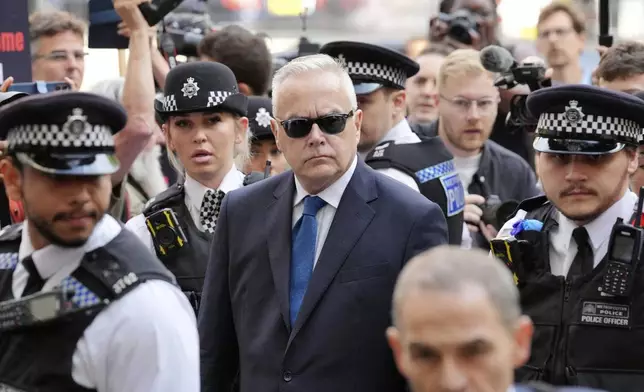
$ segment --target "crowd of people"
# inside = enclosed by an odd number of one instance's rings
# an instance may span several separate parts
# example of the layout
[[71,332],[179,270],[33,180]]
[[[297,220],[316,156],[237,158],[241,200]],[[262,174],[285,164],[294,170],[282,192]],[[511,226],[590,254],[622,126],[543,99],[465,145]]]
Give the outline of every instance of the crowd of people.
[[[644,178],[639,146],[644,138],[644,44],[631,40],[600,48],[601,60],[595,69],[584,69],[579,62],[586,43],[586,21],[573,5],[555,0],[537,18],[536,58],[521,46],[506,46],[518,65],[542,67],[543,74],[529,86],[499,87],[512,71],[492,72],[481,58],[481,49],[502,43],[497,34],[499,20],[494,0],[444,0],[430,23],[430,35],[419,53],[404,53],[372,43],[344,41],[326,42],[316,54],[299,56],[276,68],[263,37],[235,24],[207,34],[198,45],[198,57],[172,67],[138,6],[145,0],[113,0],[120,19],[119,34],[130,39],[125,78],[102,81],[83,92],[86,23],[62,11],[36,12],[30,19],[33,80],[67,82],[72,90],[31,95],[11,91],[12,77],[0,86],[0,175],[0,386],[0,391],[214,391],[460,392],[587,391],[634,392],[644,389],[643,337],[644,277],[640,263],[643,241],[638,197]],[[518,101],[528,114],[517,127]]]

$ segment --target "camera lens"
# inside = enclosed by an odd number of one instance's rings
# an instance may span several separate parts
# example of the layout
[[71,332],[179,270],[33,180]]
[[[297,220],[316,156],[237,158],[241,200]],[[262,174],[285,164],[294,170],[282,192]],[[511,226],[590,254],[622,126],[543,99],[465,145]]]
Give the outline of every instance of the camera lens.
[[454,21],[449,27],[448,35],[455,40],[466,45],[472,45],[473,41],[472,37],[470,33],[470,25],[461,21]]
[[175,240],[177,236],[173,229],[171,229],[171,228],[167,226],[157,230],[157,234],[156,239],[161,246],[168,246],[174,243]]

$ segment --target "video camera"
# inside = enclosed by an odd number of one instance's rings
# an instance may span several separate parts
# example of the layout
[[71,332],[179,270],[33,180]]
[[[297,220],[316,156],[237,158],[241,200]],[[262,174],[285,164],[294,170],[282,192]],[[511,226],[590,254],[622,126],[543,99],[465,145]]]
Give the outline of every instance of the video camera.
[[167,50],[164,44],[164,34],[171,38],[176,54],[188,57],[194,57],[198,56],[197,49],[199,44],[206,34],[213,30],[211,19],[208,14],[197,14],[186,12],[174,12],[168,14],[165,18],[163,23],[164,31],[160,31],[159,41],[165,53]]
[[437,27],[446,32],[446,36],[462,44],[472,46],[480,39],[480,24],[476,15],[466,9],[460,9],[450,14],[439,13],[438,17],[433,20],[430,25],[431,28]]

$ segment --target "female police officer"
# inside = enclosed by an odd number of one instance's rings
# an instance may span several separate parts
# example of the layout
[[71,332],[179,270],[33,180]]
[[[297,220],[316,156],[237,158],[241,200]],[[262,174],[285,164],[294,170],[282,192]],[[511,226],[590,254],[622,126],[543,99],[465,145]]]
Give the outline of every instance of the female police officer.
[[154,251],[176,277],[179,284],[191,301],[193,307],[197,310],[206,267],[210,240],[216,225],[221,201],[226,193],[243,186],[245,178],[235,165],[236,151],[245,149],[248,120],[245,116],[247,109],[247,98],[238,91],[237,82],[231,70],[223,64],[211,62],[195,62],[176,66],[167,76],[163,100],[157,101],[156,110],[164,122],[162,126],[166,139],[170,161],[181,173],[177,183],[148,202],[141,215],[135,216],[125,226],[139,236],[150,249]]
[[[272,103],[269,98],[257,96],[250,96],[248,105],[249,130],[252,135],[251,157],[246,167],[246,172],[265,172],[268,174],[275,175],[283,172],[288,169],[288,164],[284,156],[277,146],[275,138],[271,130],[270,124]],[[270,161],[270,164],[266,163]]]

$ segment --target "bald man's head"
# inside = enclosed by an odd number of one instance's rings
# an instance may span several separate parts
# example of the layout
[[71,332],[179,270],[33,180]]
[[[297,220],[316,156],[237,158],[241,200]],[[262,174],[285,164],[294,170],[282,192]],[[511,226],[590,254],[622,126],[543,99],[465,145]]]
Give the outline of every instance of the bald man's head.
[[458,293],[464,290],[476,290],[484,293],[500,316],[504,325],[510,329],[514,328],[521,315],[519,292],[509,269],[499,260],[480,250],[465,250],[451,246],[441,246],[420,254],[409,261],[399,276],[396,285],[394,293],[392,314],[395,326],[401,322],[399,311],[407,296],[418,291],[432,291],[452,293]]

